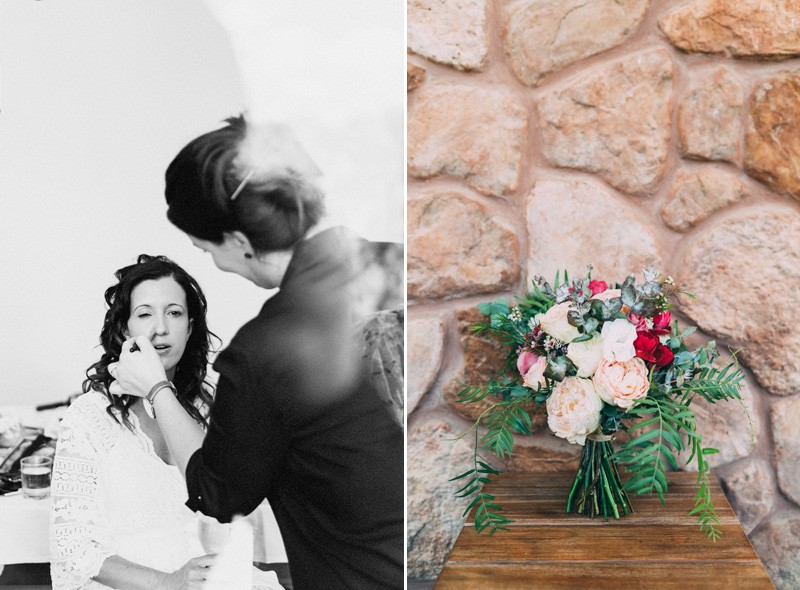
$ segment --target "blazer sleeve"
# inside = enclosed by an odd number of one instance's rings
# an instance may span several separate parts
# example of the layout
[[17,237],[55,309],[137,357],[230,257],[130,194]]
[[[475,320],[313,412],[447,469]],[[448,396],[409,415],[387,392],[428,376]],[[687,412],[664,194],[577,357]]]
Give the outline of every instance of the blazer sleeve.
[[287,434],[280,415],[271,401],[276,388],[280,386],[278,380],[267,371],[254,369],[243,352],[230,348],[222,352],[213,367],[220,375],[215,400],[211,410],[209,428],[201,448],[192,455],[186,467],[186,480],[189,497],[186,505],[191,509],[216,518],[221,522],[230,522],[234,515],[247,515],[255,509],[267,495],[282,465],[287,445]]

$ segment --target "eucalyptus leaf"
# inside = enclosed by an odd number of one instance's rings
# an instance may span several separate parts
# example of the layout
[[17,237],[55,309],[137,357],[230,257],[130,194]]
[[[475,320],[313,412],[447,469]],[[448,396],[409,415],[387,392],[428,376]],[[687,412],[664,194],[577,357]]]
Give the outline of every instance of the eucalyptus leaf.
[[638,315],[647,317],[651,317],[655,312],[655,305],[652,301],[648,300],[639,300],[634,303],[631,307],[632,312]]
[[576,374],[577,370],[573,362],[567,356],[559,356],[554,359],[548,357],[547,366],[544,372],[544,376],[559,382],[563,381],[565,377]]
[[595,317],[605,321],[606,320],[610,319],[611,315],[608,315],[608,311],[605,304],[602,300],[594,299],[596,300],[592,300],[590,306],[591,312]]
[[624,304],[632,307],[636,300],[636,294],[634,288],[630,285],[626,285],[624,284],[621,290],[621,299]]
[[619,297],[615,297],[610,299],[605,302],[605,306],[608,311],[610,315],[609,318],[603,318],[605,319],[609,319],[615,315],[621,310],[623,303],[622,299]]
[[575,327],[579,327],[584,324],[584,320],[582,315],[576,311],[570,310],[567,314],[567,320],[569,324]]
[[661,292],[662,288],[661,284],[656,282],[650,281],[651,282],[646,282],[642,288],[643,293],[648,297],[653,297],[657,295]]
[[584,329],[585,334],[591,337],[592,333],[597,331],[597,329],[599,326],[599,321],[593,317],[589,317],[585,322]]

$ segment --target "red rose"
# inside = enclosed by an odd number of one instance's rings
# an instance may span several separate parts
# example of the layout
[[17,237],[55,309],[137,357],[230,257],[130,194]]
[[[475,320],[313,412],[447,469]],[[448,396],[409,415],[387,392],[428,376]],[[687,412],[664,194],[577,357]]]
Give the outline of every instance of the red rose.
[[607,290],[608,286],[606,282],[597,280],[591,280],[588,286],[593,296],[603,292]]
[[660,335],[663,334],[669,334],[671,331],[670,325],[671,321],[671,313],[668,311],[667,311],[657,314],[653,318],[653,332]]
[[655,362],[655,353],[658,346],[660,346],[660,342],[658,338],[653,332],[648,330],[637,332],[637,337],[633,344],[635,349],[636,355],[646,361]]
[[647,329],[646,317],[637,315],[632,312],[630,312],[627,317],[628,321],[635,326],[637,332],[646,331]]
[[655,358],[655,363],[657,367],[662,367],[668,365],[674,359],[674,355],[670,348],[664,345],[660,345],[656,349],[654,354]]

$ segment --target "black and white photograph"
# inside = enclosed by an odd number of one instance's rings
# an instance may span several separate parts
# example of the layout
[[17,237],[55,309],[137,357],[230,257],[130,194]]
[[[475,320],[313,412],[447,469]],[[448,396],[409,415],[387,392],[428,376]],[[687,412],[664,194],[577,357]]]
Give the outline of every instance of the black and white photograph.
[[0,9],[0,367],[0,586],[66,590],[403,588],[406,582],[404,353],[405,315],[405,1],[273,2],[246,0],[2,0]]

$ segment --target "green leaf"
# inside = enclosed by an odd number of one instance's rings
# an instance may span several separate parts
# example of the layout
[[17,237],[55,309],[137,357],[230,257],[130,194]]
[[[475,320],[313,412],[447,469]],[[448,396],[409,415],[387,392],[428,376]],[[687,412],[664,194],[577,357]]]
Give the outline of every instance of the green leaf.
[[631,307],[633,306],[636,300],[636,294],[632,284],[628,284],[627,278],[621,290],[621,299],[622,303]]
[[505,300],[498,300],[490,303],[480,303],[476,306],[482,314],[486,316],[499,315],[507,316],[510,312],[510,308],[508,302]]

